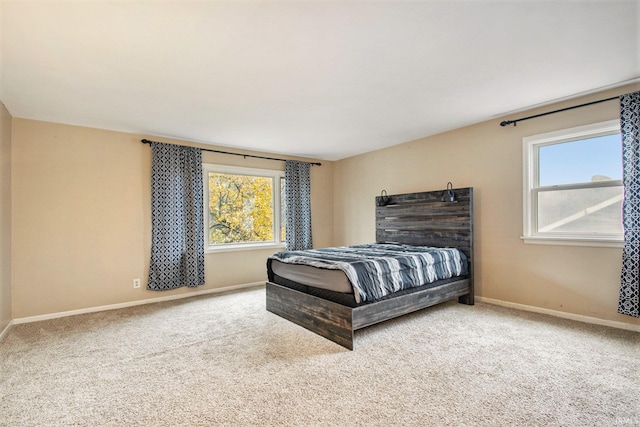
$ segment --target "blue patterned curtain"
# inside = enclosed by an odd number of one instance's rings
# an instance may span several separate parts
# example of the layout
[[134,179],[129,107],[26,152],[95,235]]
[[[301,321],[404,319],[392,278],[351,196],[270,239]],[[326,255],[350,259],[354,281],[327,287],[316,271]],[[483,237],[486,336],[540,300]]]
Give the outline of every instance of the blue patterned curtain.
[[204,284],[204,264],[203,187],[201,150],[196,148],[152,142],[152,242],[148,289],[153,290],[168,290],[184,286],[195,287]]
[[640,318],[640,141],[639,137],[640,121],[640,91],[620,96],[620,106],[621,132],[623,148],[623,183],[624,187],[623,220],[624,236],[623,263],[621,277],[621,286],[619,299],[618,312]]
[[285,192],[286,226],[286,250],[303,250],[312,248],[311,211],[310,182],[310,163],[289,160],[285,162],[285,177],[286,181]]

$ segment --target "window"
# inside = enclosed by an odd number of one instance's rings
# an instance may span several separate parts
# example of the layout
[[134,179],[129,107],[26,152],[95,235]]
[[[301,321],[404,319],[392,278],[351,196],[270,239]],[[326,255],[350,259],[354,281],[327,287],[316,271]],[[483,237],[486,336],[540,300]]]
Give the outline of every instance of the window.
[[524,204],[524,240],[528,243],[543,243],[614,246],[622,245],[622,147],[618,120],[606,122],[523,138]]
[[254,169],[204,164],[203,170],[205,197],[205,233],[208,250],[262,248],[266,246],[283,245],[285,237],[284,205],[284,171]]

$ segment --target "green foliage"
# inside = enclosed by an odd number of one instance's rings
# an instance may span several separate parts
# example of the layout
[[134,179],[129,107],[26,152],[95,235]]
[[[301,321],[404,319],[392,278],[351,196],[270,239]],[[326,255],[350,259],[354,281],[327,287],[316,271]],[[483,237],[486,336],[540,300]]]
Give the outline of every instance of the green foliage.
[[217,173],[209,173],[209,239],[211,244],[272,241],[274,237],[273,230],[273,182],[271,178],[264,177]]

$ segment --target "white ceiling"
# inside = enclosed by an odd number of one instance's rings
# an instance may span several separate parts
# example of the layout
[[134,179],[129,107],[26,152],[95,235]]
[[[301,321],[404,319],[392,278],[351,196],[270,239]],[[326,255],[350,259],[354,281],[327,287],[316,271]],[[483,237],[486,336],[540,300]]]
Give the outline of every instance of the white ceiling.
[[466,1],[199,1],[1,0],[0,98],[14,117],[33,119],[145,134],[151,138],[169,137],[260,151],[335,160],[491,119],[514,111],[640,78],[640,0],[615,1],[538,0]]

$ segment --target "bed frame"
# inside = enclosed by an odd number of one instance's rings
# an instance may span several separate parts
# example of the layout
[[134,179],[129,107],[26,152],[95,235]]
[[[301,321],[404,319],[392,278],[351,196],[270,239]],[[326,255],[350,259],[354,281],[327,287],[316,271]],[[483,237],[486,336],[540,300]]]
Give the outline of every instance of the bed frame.
[[381,243],[398,243],[422,246],[457,247],[468,257],[469,274],[459,280],[447,280],[440,284],[415,288],[410,292],[354,307],[347,306],[268,281],[266,285],[266,309],[282,317],[353,351],[354,331],[374,324],[456,298],[461,303],[474,305],[473,266],[473,188],[454,189],[455,202],[442,202],[447,190],[413,193],[388,196],[387,205],[381,206],[381,196],[376,197],[376,242]]

